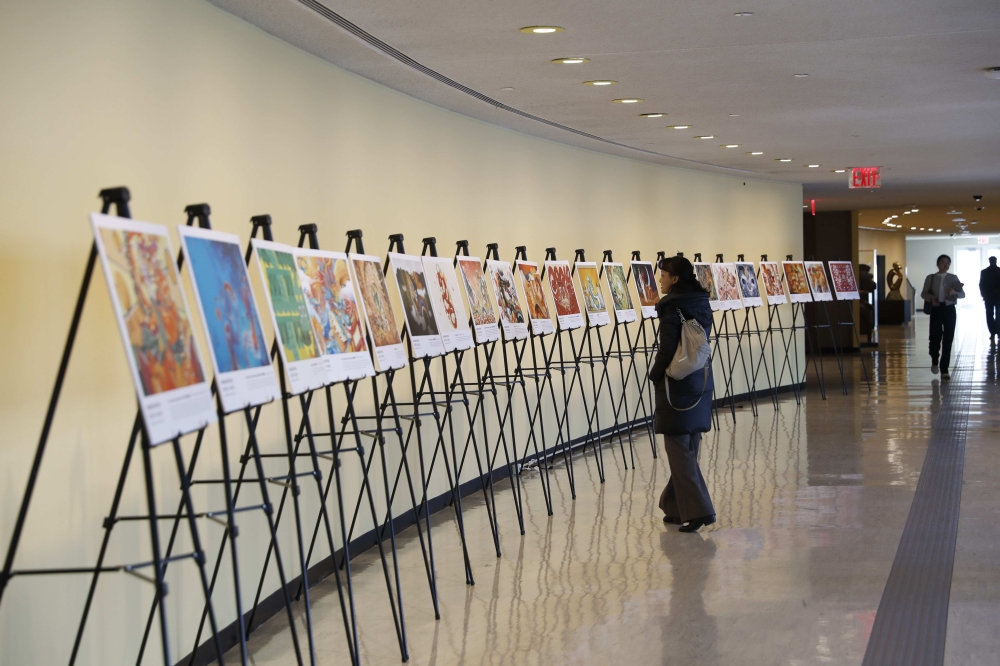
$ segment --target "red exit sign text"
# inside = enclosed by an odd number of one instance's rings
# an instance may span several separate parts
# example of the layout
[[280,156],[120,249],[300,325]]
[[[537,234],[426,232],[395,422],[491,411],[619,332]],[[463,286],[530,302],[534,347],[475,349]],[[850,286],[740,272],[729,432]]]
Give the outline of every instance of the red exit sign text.
[[880,167],[855,167],[851,169],[851,176],[849,182],[849,189],[860,188],[870,188],[868,189],[880,188]]

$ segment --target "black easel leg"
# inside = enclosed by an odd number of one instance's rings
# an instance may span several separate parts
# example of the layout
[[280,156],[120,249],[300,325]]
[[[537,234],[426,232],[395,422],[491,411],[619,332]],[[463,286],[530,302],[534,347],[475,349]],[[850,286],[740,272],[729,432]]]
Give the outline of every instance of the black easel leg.
[[[226,531],[229,538],[233,572],[233,580],[240,648],[241,663],[246,666],[248,657],[244,619],[241,582],[239,574],[239,562],[236,543],[238,529],[235,521],[234,502],[231,484],[231,474],[229,462],[228,445],[225,426],[225,415],[222,410],[220,401],[218,412],[218,423],[224,483],[227,517],[227,526]],[[189,480],[186,472],[185,477]]]
[[154,576],[156,584],[156,598],[158,602],[162,647],[164,662],[164,666],[173,666],[173,662],[170,656],[167,616],[165,603],[166,589],[164,578],[163,564],[160,553],[159,532],[154,486],[154,480],[150,455],[150,444],[143,427],[141,434],[146,496],[149,517],[152,555],[153,555]]

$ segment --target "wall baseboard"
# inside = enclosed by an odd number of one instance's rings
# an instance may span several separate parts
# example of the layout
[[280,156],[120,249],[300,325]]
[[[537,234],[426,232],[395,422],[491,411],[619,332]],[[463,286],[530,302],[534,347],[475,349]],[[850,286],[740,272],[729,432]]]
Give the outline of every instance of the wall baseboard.
[[[248,610],[243,617],[247,623],[252,613],[256,619],[254,627],[247,626],[248,635],[284,608],[284,598],[280,587],[260,601],[256,608]],[[216,661],[214,642],[210,637],[193,652],[178,661],[176,666],[206,666]],[[333,574],[334,557],[329,556],[309,568],[310,590]],[[377,545],[377,532],[373,529],[350,541],[352,559]],[[621,425],[603,429],[598,433],[601,444],[620,433],[625,433],[630,429],[645,428],[651,416]],[[238,622],[234,621],[218,632],[224,650],[228,651],[239,644]],[[392,522],[394,533],[398,533],[416,523],[416,511],[411,509],[396,516]],[[451,493],[447,492],[428,500],[428,509],[431,515],[452,505]],[[481,478],[477,477],[459,485],[459,491],[463,498],[481,490]],[[731,398],[713,400],[713,407],[729,406],[730,401],[738,405],[749,400],[750,392],[735,395]],[[295,595],[302,581],[301,575],[287,581],[288,592],[296,604]],[[493,471],[494,484],[509,478],[508,468],[504,466]],[[588,440],[585,435],[570,441],[570,450],[575,451],[584,447]],[[533,455],[514,462],[521,468],[536,462]],[[785,394],[797,390],[793,384],[778,387],[777,393]],[[343,549],[339,549],[335,554],[338,559],[342,557]],[[767,392],[759,391],[758,398],[766,397]],[[797,389],[805,389],[804,381]]]

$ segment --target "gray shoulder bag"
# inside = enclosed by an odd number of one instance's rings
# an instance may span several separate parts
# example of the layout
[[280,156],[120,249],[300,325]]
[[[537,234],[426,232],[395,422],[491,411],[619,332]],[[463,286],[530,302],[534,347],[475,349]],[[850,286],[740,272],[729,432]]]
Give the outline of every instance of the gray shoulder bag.
[[[666,371],[667,379],[664,380],[667,400],[670,407],[677,411],[689,411],[698,405],[704,397],[707,386],[707,381],[710,368],[709,363],[711,352],[707,334],[698,321],[693,318],[686,319],[680,309],[676,309],[681,322],[681,334],[675,354]],[[697,402],[686,408],[675,407],[670,400],[669,389],[669,377],[679,381],[700,369],[703,369],[703,389]]]

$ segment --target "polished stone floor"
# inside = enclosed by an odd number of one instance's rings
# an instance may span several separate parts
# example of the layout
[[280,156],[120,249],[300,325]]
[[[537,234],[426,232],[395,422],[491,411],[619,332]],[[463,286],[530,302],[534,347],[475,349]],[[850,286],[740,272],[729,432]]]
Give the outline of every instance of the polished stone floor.
[[[881,348],[867,359],[876,379],[868,392],[857,355],[846,359],[847,395],[843,395],[835,359],[825,359],[828,399],[821,398],[813,367],[800,406],[791,394],[783,395],[777,410],[764,398],[756,421],[745,405],[734,420],[723,410],[721,429],[706,435],[700,460],[718,512],[718,523],[692,536],[663,525],[654,504],[669,475],[665,456],[653,459],[648,439],[636,439],[636,469],[624,469],[616,446],[605,448],[607,481],[601,485],[592,454],[575,458],[577,500],[571,500],[563,467],[553,469],[554,516],[547,517],[536,472],[524,474],[525,536],[519,535],[510,487],[498,494],[503,557],[496,558],[483,503],[469,496],[464,515],[476,585],[466,585],[454,514],[446,510],[433,517],[441,618],[435,620],[414,528],[400,535],[400,556],[410,664],[702,664],[860,664],[919,478],[933,419],[947,385],[931,374],[926,348],[926,318],[920,317],[915,326],[883,330]],[[957,665],[1000,663],[1000,461],[996,434],[1000,428],[996,368],[977,309],[960,316],[955,381],[973,383],[965,473],[944,663]],[[401,663],[377,554],[374,549],[354,559],[362,663],[376,665]],[[314,620],[319,664],[349,664],[336,587],[329,578],[314,589]],[[254,665],[294,664],[283,615],[277,615],[251,636]]]

